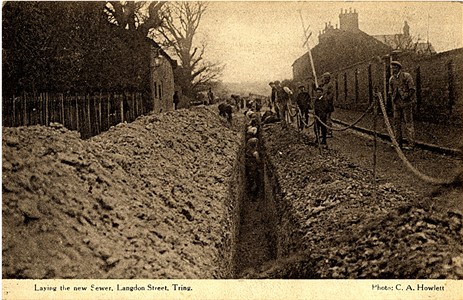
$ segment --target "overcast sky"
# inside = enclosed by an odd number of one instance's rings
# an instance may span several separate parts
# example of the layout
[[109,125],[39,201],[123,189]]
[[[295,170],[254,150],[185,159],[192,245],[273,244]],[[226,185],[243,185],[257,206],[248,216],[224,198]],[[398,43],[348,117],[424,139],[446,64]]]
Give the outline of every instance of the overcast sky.
[[200,26],[201,38],[206,38],[208,42],[208,57],[226,64],[223,78],[224,82],[265,81],[280,79],[292,79],[292,70],[291,66],[295,59],[305,53],[306,49],[302,47],[303,35],[301,22],[298,10],[301,10],[306,27],[310,25],[310,29],[313,33],[310,41],[313,48],[318,42],[318,32],[324,28],[326,22],[331,21],[332,25],[339,24],[339,14],[341,9],[356,9],[359,15],[359,28],[370,35],[402,33],[405,19],[410,27],[410,33],[414,38],[419,36],[422,41],[426,41],[429,27],[429,40],[438,52],[463,47],[463,4],[452,2],[295,2],[230,2],[220,1],[210,3],[208,10]]

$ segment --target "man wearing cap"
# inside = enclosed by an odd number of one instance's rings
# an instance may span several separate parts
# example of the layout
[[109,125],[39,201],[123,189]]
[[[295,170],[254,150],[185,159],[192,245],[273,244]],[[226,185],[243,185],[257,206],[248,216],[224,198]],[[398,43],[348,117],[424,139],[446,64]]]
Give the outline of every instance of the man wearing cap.
[[277,90],[276,92],[276,87],[274,82],[270,82],[269,84],[271,88],[270,106],[270,110],[272,110],[272,109],[275,105]]
[[310,100],[310,96],[308,92],[305,91],[305,89],[304,85],[300,85],[299,88],[299,93],[296,98],[296,101],[298,106],[301,113],[301,120],[300,120],[298,125],[301,130],[305,128],[304,121],[308,126],[309,118]]
[[415,97],[415,92],[416,90],[412,76],[408,73],[402,71],[402,65],[397,61],[392,61],[391,64],[392,70],[392,74],[389,80],[389,95],[391,96],[393,107],[394,128],[397,141],[402,149],[403,148],[402,127],[402,121],[404,122],[408,140],[409,142],[409,147],[405,147],[405,149],[409,150],[414,148],[415,144],[413,117],[413,108],[416,102]]
[[[328,71],[322,75],[322,84],[321,86],[323,90],[323,97],[327,104],[328,105],[327,110],[327,115],[326,124],[330,127],[332,127],[331,115],[334,110],[334,87],[331,81],[331,75]],[[328,129],[328,135],[332,136],[332,131]]]
[[278,115],[278,117],[285,125],[285,120],[286,106],[288,102],[289,98],[289,94],[285,91],[278,80],[276,82],[275,80],[276,96],[276,100],[275,111]]
[[314,129],[315,134],[318,140],[321,132],[321,144],[326,146],[327,129],[325,125],[327,121],[327,116],[330,109],[329,104],[324,97],[323,92],[323,88],[319,87],[315,89],[314,111],[316,118]]

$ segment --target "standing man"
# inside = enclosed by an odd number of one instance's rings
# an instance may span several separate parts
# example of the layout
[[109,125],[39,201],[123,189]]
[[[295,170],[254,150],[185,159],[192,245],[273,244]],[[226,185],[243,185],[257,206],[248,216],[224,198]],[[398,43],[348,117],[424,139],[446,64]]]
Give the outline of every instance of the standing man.
[[289,100],[289,94],[281,86],[279,80],[274,83],[276,84],[277,96],[276,100],[277,104],[276,107],[278,107],[278,110],[277,110],[280,121],[281,120],[283,125],[286,125],[285,115],[287,110],[287,104]]
[[275,112],[278,117],[279,119],[280,117],[280,110],[279,99],[279,95],[282,91],[282,88],[279,81],[278,80],[274,82],[274,98],[275,96],[274,104]]
[[[331,81],[331,74],[327,72],[322,75],[322,84],[321,86],[323,90],[323,97],[324,99],[327,103],[328,107],[328,111],[326,123],[329,127],[332,127],[331,115],[334,110],[334,87]],[[332,137],[332,131],[328,129],[328,135]]]
[[213,103],[214,99],[214,95],[211,88],[210,86],[209,89],[208,94],[207,92],[209,104],[213,104],[214,102]]
[[392,75],[389,80],[389,93],[391,96],[393,107],[393,114],[395,134],[400,147],[403,148],[402,127],[402,120],[404,121],[409,143],[408,147],[404,147],[404,149],[409,150],[414,148],[415,144],[413,117],[413,108],[416,102],[415,97],[415,93],[416,89],[411,75],[406,72],[402,72],[402,65],[397,61],[391,61]]
[[175,91],[173,96],[174,110],[177,110],[178,108],[179,100],[178,91]]
[[276,87],[274,82],[270,82],[269,84],[271,88],[271,94],[269,106],[271,111],[272,110],[274,106],[275,108],[276,94],[277,94]]
[[298,126],[300,130],[303,130],[305,126],[304,123],[308,125],[309,121],[310,98],[310,97],[309,93],[305,91],[305,89],[304,85],[300,85],[299,88],[299,93],[297,96],[296,101],[298,106],[301,113],[301,120],[299,120],[299,122]]
[[316,97],[314,103],[314,111],[315,115],[318,119],[316,118],[314,129],[317,140],[320,136],[320,130],[321,132],[321,139],[322,137],[321,144],[326,146],[327,129],[325,125],[321,123],[327,123],[327,117],[330,109],[329,105],[330,105],[328,101],[324,98],[324,92],[323,88],[319,87],[315,89]]

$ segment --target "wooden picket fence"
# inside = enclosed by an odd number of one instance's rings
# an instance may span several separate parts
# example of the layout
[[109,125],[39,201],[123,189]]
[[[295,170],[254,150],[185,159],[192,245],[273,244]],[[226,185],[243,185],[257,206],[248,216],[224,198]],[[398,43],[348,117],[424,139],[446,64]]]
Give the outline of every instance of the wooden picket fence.
[[29,93],[25,93],[19,96],[2,100],[2,122],[3,126],[8,127],[42,125],[48,126],[50,123],[55,122],[62,124],[68,129],[78,131],[83,139],[91,137],[107,130],[112,126],[122,122],[133,122],[138,116],[146,114],[154,108],[149,96],[139,92],[130,92],[121,94],[111,93],[101,93],[80,95],[76,94],[72,95],[59,93],[41,93],[34,95]]

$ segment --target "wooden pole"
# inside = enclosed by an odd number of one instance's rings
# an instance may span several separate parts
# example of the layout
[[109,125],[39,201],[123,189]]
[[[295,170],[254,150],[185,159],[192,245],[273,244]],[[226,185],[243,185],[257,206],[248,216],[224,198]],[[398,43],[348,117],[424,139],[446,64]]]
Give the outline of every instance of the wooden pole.
[[310,37],[310,36],[307,35],[307,31],[305,27],[303,18],[302,17],[301,11],[299,9],[299,13],[303,29],[306,40],[305,44],[306,44],[308,51],[310,63],[313,75],[316,88],[318,88],[318,82],[316,72],[314,65],[313,59],[310,46],[309,45],[308,41]]

